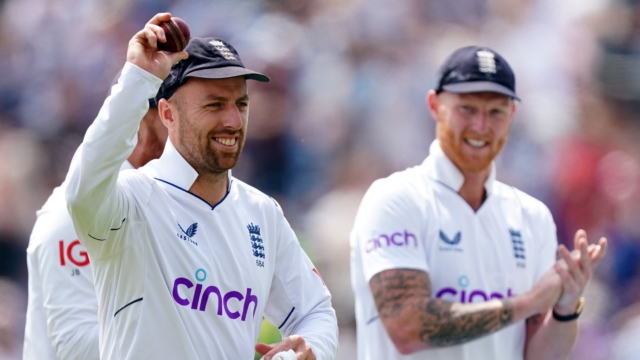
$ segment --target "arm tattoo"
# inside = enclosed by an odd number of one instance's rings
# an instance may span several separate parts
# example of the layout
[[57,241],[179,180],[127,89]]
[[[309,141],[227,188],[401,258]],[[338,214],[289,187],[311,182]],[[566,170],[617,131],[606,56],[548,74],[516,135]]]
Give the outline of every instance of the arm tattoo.
[[409,328],[418,340],[428,347],[438,347],[455,345],[467,342],[496,331],[512,323],[513,319],[513,305],[510,299],[501,299],[502,305],[492,302],[462,304],[430,298],[431,292],[431,286],[428,274],[421,270],[399,269],[391,269],[377,274],[369,281],[373,296],[381,319],[385,324],[396,321],[402,324],[405,329]]
[[405,302],[413,298],[428,298],[431,292],[430,285],[428,278],[422,275],[427,273],[416,270],[401,269],[397,270],[388,270],[377,274],[371,279],[370,284],[379,314],[382,319],[389,318],[395,318],[399,316],[405,308]]

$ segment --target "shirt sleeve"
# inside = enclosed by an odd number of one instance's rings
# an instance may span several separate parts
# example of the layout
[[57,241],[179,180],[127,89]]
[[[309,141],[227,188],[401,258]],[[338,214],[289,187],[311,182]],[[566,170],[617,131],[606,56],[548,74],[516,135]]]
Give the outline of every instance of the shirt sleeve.
[[534,280],[537,282],[542,276],[542,275],[552,267],[556,260],[556,254],[558,245],[556,225],[548,208],[543,205],[543,210],[540,217],[538,228],[541,229],[540,249],[539,251],[540,257]]
[[283,336],[298,335],[302,336],[312,349],[317,359],[322,360],[335,358],[338,345],[338,329],[336,316],[331,304],[331,296],[320,275],[306,254],[301,248],[294,232],[286,220],[281,216],[279,247],[276,258],[275,273],[265,311],[265,316],[267,320],[279,328]]
[[351,235],[352,245],[360,255],[364,275],[367,282],[376,274],[386,270],[398,268],[423,270],[428,273],[429,269],[424,249],[423,231],[425,219],[419,218],[423,212],[412,198],[407,195],[407,187],[397,182],[386,178],[374,182],[363,198],[359,208]]
[[65,208],[61,207],[59,211],[46,213],[39,217],[34,228],[31,241],[39,244],[32,252],[28,252],[30,262],[38,271],[49,340],[58,359],[99,359],[99,341],[98,306],[93,284],[93,279],[87,253],[76,238],[72,223]]
[[96,259],[108,256],[118,251],[121,245],[109,238],[113,232],[119,230],[127,221],[128,201],[127,191],[117,184],[119,169],[131,153],[137,141],[137,131],[141,120],[148,110],[148,99],[156,95],[162,80],[130,63],[126,63],[117,84],[112,87],[111,95],[106,99],[97,117],[87,131],[82,144],[74,155],[66,181],[68,183],[66,195],[69,212],[80,240]]

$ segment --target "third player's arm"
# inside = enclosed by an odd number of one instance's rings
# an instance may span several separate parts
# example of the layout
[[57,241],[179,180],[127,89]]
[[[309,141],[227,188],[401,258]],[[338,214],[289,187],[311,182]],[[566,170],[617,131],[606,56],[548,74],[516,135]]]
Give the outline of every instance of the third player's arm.
[[[420,270],[404,269],[392,269],[383,271],[373,276],[369,282],[380,318],[396,347],[401,353],[406,354],[425,349],[451,346],[468,342],[501,329],[513,323],[527,318],[544,310],[547,303],[553,303],[543,297],[536,298],[535,291],[511,298],[491,300],[486,302],[466,304],[431,298],[431,284],[428,273]],[[547,281],[537,285],[539,291],[544,286],[551,285],[551,274],[547,274]]]

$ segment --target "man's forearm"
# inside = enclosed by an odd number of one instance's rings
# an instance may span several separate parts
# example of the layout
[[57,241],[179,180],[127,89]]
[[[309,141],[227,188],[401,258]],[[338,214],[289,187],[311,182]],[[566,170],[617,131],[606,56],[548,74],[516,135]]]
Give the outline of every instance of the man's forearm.
[[560,322],[553,319],[551,315],[551,310],[546,316],[540,314],[532,317],[527,320],[527,327],[537,327],[536,331],[527,341],[525,352],[525,360],[548,359],[566,359],[569,355],[577,338],[578,326],[578,321]]
[[494,332],[512,323],[514,315],[513,304],[509,299],[499,300],[476,304],[466,304],[446,302],[438,299],[429,299],[424,302],[424,310],[419,312],[419,316],[415,318],[419,321],[420,339],[427,347],[440,347],[456,345],[474,340],[480,337]]
[[425,349],[457,345],[471,341],[499,330],[517,321],[523,320],[531,315],[530,303],[525,296],[468,304],[449,302],[430,297],[430,284],[425,272],[414,270],[402,269],[398,270],[389,270],[376,275],[372,278],[370,283],[379,313],[381,319],[399,351],[406,354]]
[[338,328],[335,315],[332,309],[326,310],[314,313],[309,315],[301,322],[296,330],[296,334],[301,335],[310,346],[318,360],[325,360],[334,359],[336,355],[338,347]]

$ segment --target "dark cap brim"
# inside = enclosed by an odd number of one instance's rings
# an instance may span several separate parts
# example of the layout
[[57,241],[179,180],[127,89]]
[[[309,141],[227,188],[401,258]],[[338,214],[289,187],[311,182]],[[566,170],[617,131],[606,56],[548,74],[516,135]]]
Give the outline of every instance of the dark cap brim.
[[510,97],[519,101],[521,100],[513,91],[506,87],[497,83],[488,81],[472,81],[468,82],[464,82],[449,84],[442,86],[442,90],[453,93],[465,93],[488,92],[492,92],[502,94]]
[[242,67],[236,66],[227,66],[225,67],[213,68],[209,68],[197,70],[185,74],[185,77],[192,77],[210,79],[222,79],[235,77],[242,76],[248,79],[254,80],[262,82],[269,82],[270,78],[265,75]]

